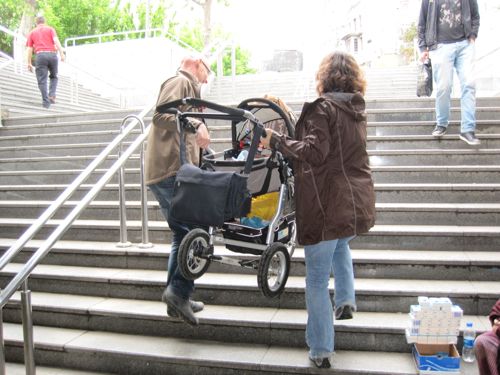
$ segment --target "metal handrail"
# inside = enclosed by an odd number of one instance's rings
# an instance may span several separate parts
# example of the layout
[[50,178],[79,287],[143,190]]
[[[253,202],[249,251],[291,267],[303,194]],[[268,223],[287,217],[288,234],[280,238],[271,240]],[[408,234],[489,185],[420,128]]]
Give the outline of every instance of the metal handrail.
[[[141,193],[141,212],[142,234],[142,242],[137,246],[141,248],[150,248],[154,245],[149,242],[148,225],[147,198],[147,193],[145,185],[144,166],[144,161],[145,145],[143,142],[140,155],[140,171]],[[119,247],[128,247],[132,244],[127,239],[126,213],[125,198],[125,171],[123,165],[120,169],[119,178],[119,206],[120,228],[120,242],[116,245]],[[120,128],[120,132],[124,131],[126,122],[131,119],[136,119],[141,126],[141,133],[144,134],[146,130],[143,120],[139,117],[135,115],[127,115],[122,121]],[[118,155],[121,156],[123,143],[121,141]]]
[[[118,170],[123,166],[137,148],[143,144],[149,132],[150,127],[146,127],[141,133],[118,158],[107,171],[94,185],[89,191],[35,252],[20,270],[0,293],[0,375],[5,375],[5,356],[3,340],[3,328],[2,311],[7,302],[18,289],[23,286],[21,293],[26,374],[35,375],[36,369],[34,359],[34,347],[31,300],[31,293],[28,288],[28,279],[34,269],[50,251],[55,243],[61,238],[71,225],[104,187]],[[90,164],[60,195],[46,210],[0,258],[0,270],[13,259],[24,246],[41,228],[67,200],[70,196],[110,154],[137,125],[153,107],[149,105],[137,116],[136,120],[126,127]],[[144,176],[141,172],[141,179],[144,180]],[[145,188],[143,182],[140,188]],[[144,190],[141,195],[146,196]],[[141,151],[141,160],[143,155]]]
[[180,45],[192,51],[196,51],[195,48],[184,42],[174,35],[162,28],[155,28],[151,29],[145,29],[128,31],[114,32],[75,37],[67,38],[64,43],[66,49],[71,42],[72,46],[76,46],[75,42],[80,40],[91,39],[98,39],[98,43],[102,43],[102,38],[115,36],[119,36],[124,35],[128,40],[128,36],[134,34],[142,34],[147,35],[151,32],[155,33],[158,32],[162,35],[166,36],[176,41]]
[[[71,80],[70,87],[70,99],[71,103],[79,103],[79,81],[78,76],[83,75],[99,81],[100,84],[104,84],[114,92],[119,93],[118,100],[119,100],[120,108],[125,108],[126,104],[121,93],[131,89],[131,87],[118,87],[108,82],[105,77],[97,77],[92,73],[85,70],[80,67],[65,61],[64,64],[69,70],[69,75]],[[23,48],[26,42],[26,37],[19,33],[10,30],[0,24],[0,31],[14,37],[14,56],[13,60],[15,73],[22,74],[23,72],[22,64],[24,56]],[[0,51],[0,55],[11,59],[13,58]]]
[[[1,63],[0,66],[0,70],[1,70],[5,68],[12,64],[14,61],[14,59],[10,56],[1,51],[0,52],[0,57],[2,57],[6,59],[6,61]],[[3,126],[2,121],[3,112],[2,109],[2,98],[1,89],[0,92],[0,127],[2,127]]]
[[114,92],[119,93],[119,102],[120,108],[126,108],[126,102],[123,97],[122,93],[123,91],[127,92],[127,91],[132,89],[132,86],[117,86],[106,81],[103,77],[97,76],[97,75],[67,61],[64,61],[66,67],[70,69],[70,77],[71,81],[70,92],[70,99],[72,103],[79,103],[79,89],[80,81],[78,77],[79,75],[83,75],[97,81],[101,84],[105,84],[107,88],[108,87]]
[[[2,25],[0,25],[0,32],[3,32],[13,37],[14,38],[13,45],[13,53],[14,63],[16,73],[22,73],[22,69],[21,65],[24,58],[23,48],[26,43],[27,38],[23,35],[18,32],[13,31],[9,29]],[[19,65],[19,71],[17,71],[16,65]]]

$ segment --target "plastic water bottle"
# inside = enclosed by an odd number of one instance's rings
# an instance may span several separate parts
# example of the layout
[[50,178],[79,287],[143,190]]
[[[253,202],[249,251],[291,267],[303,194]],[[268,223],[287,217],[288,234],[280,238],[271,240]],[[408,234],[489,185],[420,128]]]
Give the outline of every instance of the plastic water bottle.
[[235,159],[238,161],[246,161],[246,160],[248,156],[248,151],[246,150],[242,150],[239,154],[237,158]]
[[474,330],[472,322],[467,322],[466,327],[463,333],[463,340],[462,357],[465,362],[474,362],[475,359],[474,350],[475,330]]

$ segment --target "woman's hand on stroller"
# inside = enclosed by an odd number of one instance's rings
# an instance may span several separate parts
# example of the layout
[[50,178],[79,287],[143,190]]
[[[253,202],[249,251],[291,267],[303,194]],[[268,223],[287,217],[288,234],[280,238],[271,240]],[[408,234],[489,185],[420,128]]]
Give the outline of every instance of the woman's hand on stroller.
[[198,146],[203,149],[207,149],[210,144],[210,140],[211,141],[209,132],[206,126],[203,122],[200,122],[200,123],[197,128],[196,137],[196,141]]
[[263,147],[269,149],[270,147],[270,143],[272,135],[274,134],[278,135],[278,133],[277,133],[271,129],[267,128],[266,128],[264,133],[260,140]]

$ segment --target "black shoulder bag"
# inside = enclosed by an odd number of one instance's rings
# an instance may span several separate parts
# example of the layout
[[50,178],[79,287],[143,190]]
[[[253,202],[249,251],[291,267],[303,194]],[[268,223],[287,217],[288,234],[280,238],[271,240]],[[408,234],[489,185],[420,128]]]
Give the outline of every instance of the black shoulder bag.
[[[176,176],[170,215],[177,221],[203,226],[221,226],[226,221],[233,218],[246,216],[250,212],[251,204],[251,194],[247,187],[247,181],[254,157],[250,152],[245,167],[244,174],[233,172],[209,171],[187,163],[183,124],[179,124],[180,138],[180,154],[181,166]],[[254,146],[254,155],[257,148],[261,131],[258,136],[253,138],[252,143],[257,142]],[[179,122],[187,122],[188,119],[176,117]]]

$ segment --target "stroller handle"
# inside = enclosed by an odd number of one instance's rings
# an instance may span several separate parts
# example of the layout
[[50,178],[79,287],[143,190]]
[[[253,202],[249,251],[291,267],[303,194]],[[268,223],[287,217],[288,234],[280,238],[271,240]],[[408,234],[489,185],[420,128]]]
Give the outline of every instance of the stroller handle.
[[189,105],[195,107],[206,107],[214,110],[220,112],[225,113],[232,116],[236,116],[254,121],[257,121],[256,117],[249,111],[237,108],[230,107],[221,105],[208,101],[196,98],[188,97],[185,98],[165,103],[160,105],[156,107],[156,111],[163,113],[177,114],[181,112],[176,108],[182,105]]

